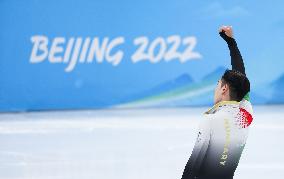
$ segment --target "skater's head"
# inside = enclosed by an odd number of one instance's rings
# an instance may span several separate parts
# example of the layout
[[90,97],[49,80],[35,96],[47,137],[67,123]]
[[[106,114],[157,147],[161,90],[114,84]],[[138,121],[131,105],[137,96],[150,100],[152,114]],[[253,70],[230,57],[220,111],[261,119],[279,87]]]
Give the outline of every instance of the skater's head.
[[241,101],[246,94],[250,91],[250,83],[247,77],[243,74],[237,71],[233,70],[226,70],[225,72],[219,81],[215,89],[214,98],[214,104],[215,104],[221,101]]

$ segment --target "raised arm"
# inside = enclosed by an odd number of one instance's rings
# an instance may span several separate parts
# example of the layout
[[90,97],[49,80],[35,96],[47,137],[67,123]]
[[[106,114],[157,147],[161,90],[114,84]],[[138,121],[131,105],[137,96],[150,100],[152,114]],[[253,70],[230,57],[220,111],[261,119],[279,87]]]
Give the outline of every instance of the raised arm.
[[245,70],[244,63],[241,54],[239,50],[236,42],[234,38],[233,39],[233,34],[232,27],[230,26],[223,26],[219,29],[219,33],[222,38],[226,41],[230,51],[231,61],[232,69],[240,72],[246,75]]

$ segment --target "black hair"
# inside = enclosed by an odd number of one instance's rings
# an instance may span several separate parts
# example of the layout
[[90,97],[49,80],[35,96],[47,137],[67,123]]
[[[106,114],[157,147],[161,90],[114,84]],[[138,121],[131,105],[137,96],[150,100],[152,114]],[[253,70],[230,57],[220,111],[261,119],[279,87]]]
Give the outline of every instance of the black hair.
[[237,101],[241,101],[244,97],[250,90],[250,83],[247,77],[243,74],[238,71],[234,70],[229,70],[227,69],[224,73],[221,79],[222,83],[222,87],[224,84],[228,84],[230,92],[230,99],[233,100]]

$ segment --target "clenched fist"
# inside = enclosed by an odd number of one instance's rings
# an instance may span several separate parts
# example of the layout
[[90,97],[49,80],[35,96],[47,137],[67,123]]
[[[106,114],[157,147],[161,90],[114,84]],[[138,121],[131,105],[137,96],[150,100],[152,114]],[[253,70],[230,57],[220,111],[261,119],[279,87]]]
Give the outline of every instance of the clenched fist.
[[219,29],[219,32],[223,32],[229,37],[233,38],[233,31],[232,26],[223,26],[225,25],[221,26]]

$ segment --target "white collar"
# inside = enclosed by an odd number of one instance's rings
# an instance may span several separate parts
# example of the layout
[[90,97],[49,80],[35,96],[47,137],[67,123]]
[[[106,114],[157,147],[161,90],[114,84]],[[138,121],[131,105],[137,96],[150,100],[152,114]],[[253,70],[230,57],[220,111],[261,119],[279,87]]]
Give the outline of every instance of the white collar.
[[220,108],[224,106],[237,106],[235,105],[239,106],[240,102],[236,101],[222,101],[220,102],[219,102],[205,112],[205,114],[210,114],[214,113]]

